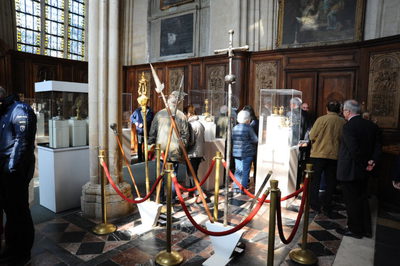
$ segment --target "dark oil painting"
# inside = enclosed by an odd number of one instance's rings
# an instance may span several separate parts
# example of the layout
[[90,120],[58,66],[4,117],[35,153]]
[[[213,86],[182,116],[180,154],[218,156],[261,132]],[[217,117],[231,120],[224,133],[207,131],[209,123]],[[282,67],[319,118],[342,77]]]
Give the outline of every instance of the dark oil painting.
[[365,4],[365,0],[280,0],[279,5],[278,46],[283,47],[311,46],[335,43],[341,43],[362,40],[363,18]]

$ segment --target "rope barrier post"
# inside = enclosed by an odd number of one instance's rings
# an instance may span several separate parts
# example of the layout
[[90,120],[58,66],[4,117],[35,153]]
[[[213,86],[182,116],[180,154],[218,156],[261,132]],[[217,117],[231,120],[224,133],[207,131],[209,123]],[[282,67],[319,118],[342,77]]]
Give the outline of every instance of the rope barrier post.
[[[160,144],[156,144],[156,149],[155,147],[156,153],[156,178],[158,178],[160,176],[161,172],[160,164],[161,160],[161,146]],[[156,201],[159,205],[160,201],[160,197],[161,185],[162,184],[161,182],[157,185],[156,192]]]
[[[116,231],[117,227],[113,224],[107,223],[107,217],[106,196],[106,178],[103,171],[100,172],[101,184],[101,195],[102,213],[102,217],[103,223],[97,225],[92,229],[93,233],[94,233],[98,235],[104,235],[112,233]],[[105,155],[105,150],[100,150],[99,153],[99,160],[101,166],[103,162]]]
[[[316,263],[317,259],[315,255],[311,250],[307,249],[308,224],[309,216],[309,185],[305,189],[308,191],[303,192],[303,197],[306,193],[305,206],[303,228],[302,243],[301,248],[292,249],[289,253],[289,257],[294,261],[301,264],[306,265],[312,265]],[[307,164],[305,172],[306,172],[305,178],[311,178],[312,174],[314,171],[312,170],[313,166],[312,164]]]
[[167,230],[167,250],[159,252],[156,256],[156,264],[168,266],[182,264],[183,258],[178,252],[170,250],[172,245],[171,241],[172,219],[171,206],[172,208],[172,178],[171,176],[173,172],[173,163],[167,163],[165,172],[167,173]]
[[148,158],[147,131],[147,119],[146,112],[147,107],[146,105],[142,106],[144,105],[141,106],[142,110],[143,123],[144,141],[144,148],[145,166],[145,176],[146,194],[148,194],[150,190],[150,188],[149,171],[148,166]]
[[215,182],[214,201],[214,208],[213,215],[214,221],[218,221],[218,212],[219,196],[220,178],[220,169],[222,157],[221,152],[217,151],[216,154],[215,158],[216,162],[215,175]]
[[270,180],[270,186],[271,184],[270,193],[270,201],[269,220],[268,241],[268,248],[267,265],[269,266],[273,266],[274,260],[274,256],[275,234],[275,219],[276,215],[277,201],[279,197],[280,191],[278,187],[278,180]]

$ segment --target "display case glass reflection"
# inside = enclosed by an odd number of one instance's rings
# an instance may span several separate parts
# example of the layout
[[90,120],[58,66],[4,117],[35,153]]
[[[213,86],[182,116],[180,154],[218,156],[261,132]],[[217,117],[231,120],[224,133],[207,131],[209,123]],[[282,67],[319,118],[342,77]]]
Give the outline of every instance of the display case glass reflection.
[[[40,136],[40,142],[48,142],[49,148],[62,148],[87,145],[88,109],[88,93],[79,91],[73,89],[74,84],[82,84],[78,83],[46,81],[35,84],[35,94],[36,104],[35,111],[38,122],[37,127],[38,137]],[[66,91],[68,86],[72,86],[71,91]],[[87,84],[83,84],[85,85],[87,89]]]
[[[206,128],[206,140],[212,140],[215,138],[226,138],[226,134],[228,123],[227,110],[228,112],[227,103],[227,96],[226,92],[222,91],[214,91],[194,90],[190,90],[189,93],[189,102],[195,106],[197,114],[200,115],[200,118]],[[235,97],[233,97],[232,106],[235,111],[239,105],[239,100]]]
[[132,94],[130,93],[122,93],[122,127],[125,128],[131,128],[130,117],[133,111],[132,108]]
[[260,121],[259,144],[273,144],[278,146],[282,145],[289,146],[296,146],[300,139],[300,133],[301,111],[300,107],[302,95],[301,91],[286,89],[262,89],[260,92]]

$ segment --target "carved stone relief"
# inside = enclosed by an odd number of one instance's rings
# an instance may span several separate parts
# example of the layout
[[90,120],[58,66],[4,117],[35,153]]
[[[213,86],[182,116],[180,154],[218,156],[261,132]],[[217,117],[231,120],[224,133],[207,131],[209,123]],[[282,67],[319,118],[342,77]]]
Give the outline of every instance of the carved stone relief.
[[[205,100],[207,97],[209,104],[209,112],[215,116],[219,114],[219,110],[222,105],[226,105],[225,88],[225,65],[214,65],[206,68],[207,92],[208,95],[204,96]],[[231,105],[234,107],[234,98]]]
[[398,126],[400,101],[400,52],[394,52],[390,53],[381,53],[372,55],[370,59],[369,81],[368,92],[368,110],[372,113],[373,119],[376,119],[379,126],[383,128],[397,128]]
[[265,61],[261,62],[255,63],[255,96],[253,102],[253,106],[256,113],[260,112],[259,111],[260,95],[260,89],[277,89],[278,69],[278,61]]

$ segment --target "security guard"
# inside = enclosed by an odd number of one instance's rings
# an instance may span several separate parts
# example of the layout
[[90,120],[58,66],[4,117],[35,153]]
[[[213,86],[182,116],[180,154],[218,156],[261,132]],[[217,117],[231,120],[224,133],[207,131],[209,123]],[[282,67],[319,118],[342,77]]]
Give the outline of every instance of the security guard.
[[20,102],[17,96],[13,95],[6,97],[6,92],[4,88],[0,87],[0,200],[0,204],[3,208],[6,216],[5,235],[5,250],[0,256],[0,264],[5,263],[13,265],[19,265],[27,263],[30,259],[30,254],[34,239],[34,228],[29,206],[29,196],[28,187],[34,173],[35,163],[34,150],[37,118],[31,107],[27,104]]

